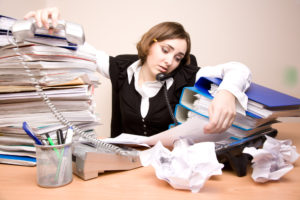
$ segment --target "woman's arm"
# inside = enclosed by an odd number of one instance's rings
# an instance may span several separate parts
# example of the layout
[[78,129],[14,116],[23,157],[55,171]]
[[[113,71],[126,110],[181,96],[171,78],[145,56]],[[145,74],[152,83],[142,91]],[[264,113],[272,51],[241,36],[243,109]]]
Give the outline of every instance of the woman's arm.
[[96,55],[97,71],[102,75],[107,78],[110,78],[109,71],[109,55],[103,51],[98,50],[88,43],[86,42],[82,45],[78,47],[78,51],[90,52]]
[[[241,63],[237,62],[231,62],[223,64],[212,67],[205,67],[200,69],[196,76],[196,81],[201,77],[214,77],[223,79],[222,83],[221,83],[209,108],[209,123],[204,127],[204,132],[209,133],[219,133],[224,131],[230,127],[234,120],[236,115],[236,107],[239,107],[245,110],[247,109],[247,105],[248,99],[245,92],[251,84],[251,73],[248,67]],[[236,105],[236,99],[237,101],[237,106]]]

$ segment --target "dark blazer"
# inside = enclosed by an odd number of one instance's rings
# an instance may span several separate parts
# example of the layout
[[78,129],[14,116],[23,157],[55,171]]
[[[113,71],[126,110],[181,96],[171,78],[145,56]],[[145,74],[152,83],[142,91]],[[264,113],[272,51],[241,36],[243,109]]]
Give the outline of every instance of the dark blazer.
[[[111,137],[116,137],[122,133],[126,133],[150,136],[166,130],[172,122],[172,119],[168,110],[162,88],[157,95],[149,99],[149,110],[147,116],[143,119],[140,113],[141,97],[139,93],[135,90],[134,83],[134,76],[132,79],[131,83],[128,83],[127,72],[127,68],[134,62],[138,60],[138,55],[127,54],[125,55],[121,55],[114,57],[110,57],[110,66],[109,70],[112,87],[112,109],[111,132]],[[191,65],[180,66],[176,69],[173,75],[174,82],[168,90],[168,96],[172,109],[174,110],[176,104],[178,104],[182,89],[187,86],[193,86],[195,82],[196,72],[200,69],[197,65],[196,57],[191,55]]]

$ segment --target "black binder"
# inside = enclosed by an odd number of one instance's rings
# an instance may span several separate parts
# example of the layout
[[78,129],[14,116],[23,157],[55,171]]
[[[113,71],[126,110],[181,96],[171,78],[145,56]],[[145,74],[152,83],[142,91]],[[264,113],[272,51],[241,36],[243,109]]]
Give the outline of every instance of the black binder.
[[252,158],[252,156],[248,154],[246,154],[242,152],[245,147],[252,147],[261,148],[263,145],[266,139],[265,135],[271,136],[272,137],[276,137],[277,135],[277,130],[272,128],[270,128],[270,129],[259,132],[253,135],[246,138],[244,138],[235,142],[227,144],[217,144],[216,142],[216,154],[219,162],[224,163],[225,167],[229,167],[235,172],[237,176],[241,177],[246,175],[248,166],[251,162]]

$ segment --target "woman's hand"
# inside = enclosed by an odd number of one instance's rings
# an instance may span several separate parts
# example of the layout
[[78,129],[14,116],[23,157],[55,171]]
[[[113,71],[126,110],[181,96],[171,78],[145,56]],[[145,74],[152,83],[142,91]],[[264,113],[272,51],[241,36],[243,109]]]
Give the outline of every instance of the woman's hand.
[[204,128],[204,132],[207,133],[219,133],[223,132],[229,128],[235,119],[236,113],[235,97],[233,94],[226,90],[220,90],[215,96],[210,105],[208,110],[209,114],[209,122]]
[[57,26],[58,20],[60,16],[60,12],[58,8],[54,7],[50,8],[41,9],[36,11],[31,11],[27,13],[24,17],[24,19],[28,19],[32,17],[34,17],[39,28],[43,26],[48,29],[50,28],[49,22],[49,18],[52,22],[53,29],[54,28]]

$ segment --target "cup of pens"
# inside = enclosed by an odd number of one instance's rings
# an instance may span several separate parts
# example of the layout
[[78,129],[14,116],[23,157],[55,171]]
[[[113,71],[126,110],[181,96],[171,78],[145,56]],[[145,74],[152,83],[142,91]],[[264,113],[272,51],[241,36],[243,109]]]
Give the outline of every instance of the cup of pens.
[[26,122],[24,122],[23,127],[24,131],[35,141],[37,166],[37,184],[42,187],[58,187],[63,186],[69,184],[73,180],[72,167],[72,141],[73,131],[71,127],[69,128],[65,137],[64,138],[62,132],[57,132],[57,143],[53,142],[52,137],[47,134],[46,133],[47,141],[42,141],[38,139],[32,130]]
[[36,149],[37,169],[37,184],[42,187],[58,187],[63,186],[71,182],[73,178],[72,171],[72,143],[65,143],[67,144],[55,145],[39,145],[35,144]]

